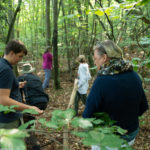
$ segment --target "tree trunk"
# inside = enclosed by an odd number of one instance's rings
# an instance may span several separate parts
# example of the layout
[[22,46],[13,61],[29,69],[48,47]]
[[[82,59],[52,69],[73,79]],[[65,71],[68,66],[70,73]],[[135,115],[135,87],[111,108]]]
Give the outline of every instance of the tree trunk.
[[[20,10],[20,8],[22,0],[19,0],[18,5],[15,12],[13,14],[12,9],[12,2],[13,1],[9,0],[9,7],[10,9],[8,13],[9,23],[9,28],[6,40],[6,45],[9,41],[9,40],[14,38],[14,25],[16,18],[17,14]],[[16,64],[13,68],[13,71],[17,77],[18,75],[17,66]]]
[[[8,14],[8,18],[9,26],[11,24],[13,17],[14,14],[13,9],[13,5],[12,0],[9,0],[9,5],[8,3],[9,7]],[[13,25],[12,30],[10,34],[10,38],[8,39],[14,39],[14,27]]]
[[18,5],[14,13],[14,15],[11,22],[9,26],[9,28],[6,40],[6,45],[9,41],[10,37],[13,30],[14,25],[16,18],[17,14],[20,10],[21,5],[22,1],[23,0],[19,0],[18,3]]
[[50,34],[51,36],[50,29],[50,0],[46,0],[46,45],[49,46],[50,46]]
[[54,81],[55,89],[60,89],[59,74],[58,58],[58,49],[57,45],[58,41],[58,24],[57,26],[58,20],[58,10],[57,5],[58,1],[57,0],[53,0],[53,24],[54,22],[53,27],[54,27],[53,30],[53,42],[52,40],[53,45],[53,49],[54,65]]
[[[70,62],[70,53],[68,47],[69,47],[68,42],[67,38],[68,40],[67,35],[67,26],[66,21],[64,18],[64,22],[65,36],[64,34],[65,38],[65,48],[67,52],[67,58],[68,66],[68,70],[70,74],[70,79],[72,82],[72,70]],[[65,16],[64,5],[64,4],[63,0],[62,1],[62,10],[63,16]]]

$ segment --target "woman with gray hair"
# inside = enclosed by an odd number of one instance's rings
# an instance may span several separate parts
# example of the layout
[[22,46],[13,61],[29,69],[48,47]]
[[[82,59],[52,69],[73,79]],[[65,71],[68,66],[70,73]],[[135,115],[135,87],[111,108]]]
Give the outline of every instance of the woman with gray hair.
[[[147,100],[143,89],[141,80],[136,72],[134,72],[131,64],[123,59],[123,52],[120,47],[117,46],[114,42],[110,41],[105,41],[94,46],[94,62],[97,67],[98,71],[97,77],[94,82],[90,92],[87,99],[85,109],[83,113],[84,118],[93,118],[95,113],[103,112],[108,114],[111,120],[115,121],[114,125],[119,126],[127,131],[126,135],[120,137],[126,140],[129,144],[133,144],[139,128],[139,122],[138,117],[142,115],[148,108]],[[100,147],[96,146],[97,147],[93,146],[92,149],[95,150],[100,150]],[[102,143],[99,144],[102,145]]]

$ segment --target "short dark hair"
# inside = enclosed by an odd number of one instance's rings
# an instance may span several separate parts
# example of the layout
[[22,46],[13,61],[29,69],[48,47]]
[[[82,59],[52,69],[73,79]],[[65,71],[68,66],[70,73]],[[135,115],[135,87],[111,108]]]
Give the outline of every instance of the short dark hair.
[[22,41],[18,40],[12,40],[8,42],[5,49],[5,53],[6,55],[10,53],[12,51],[16,54],[22,52],[24,52],[25,55],[27,55],[27,49]]
[[51,47],[49,46],[47,46],[44,53],[46,53],[50,51]]

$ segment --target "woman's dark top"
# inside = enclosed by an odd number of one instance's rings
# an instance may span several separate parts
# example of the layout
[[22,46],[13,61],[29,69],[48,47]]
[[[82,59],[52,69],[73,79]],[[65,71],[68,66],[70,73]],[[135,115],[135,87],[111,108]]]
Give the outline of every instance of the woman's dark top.
[[103,112],[107,113],[110,117],[112,120],[116,121],[116,125],[117,125],[124,129],[128,130],[128,134],[136,130],[139,126],[138,116],[141,116],[148,108],[148,103],[143,89],[141,80],[135,71],[128,71],[123,73],[112,75],[102,75],[97,77],[92,87],[86,102],[86,106],[82,116],[85,118],[89,118],[94,117],[94,113]]

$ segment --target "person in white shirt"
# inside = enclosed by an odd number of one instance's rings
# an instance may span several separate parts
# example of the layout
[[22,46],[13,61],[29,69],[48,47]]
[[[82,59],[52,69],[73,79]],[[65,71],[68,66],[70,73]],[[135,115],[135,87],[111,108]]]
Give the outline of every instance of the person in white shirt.
[[74,108],[77,116],[78,114],[78,110],[79,100],[81,100],[84,105],[86,103],[87,95],[87,91],[89,86],[88,82],[91,78],[91,76],[89,70],[88,63],[87,65],[85,57],[84,55],[80,55],[78,58],[79,64],[80,62],[78,69],[78,89],[75,97]]

